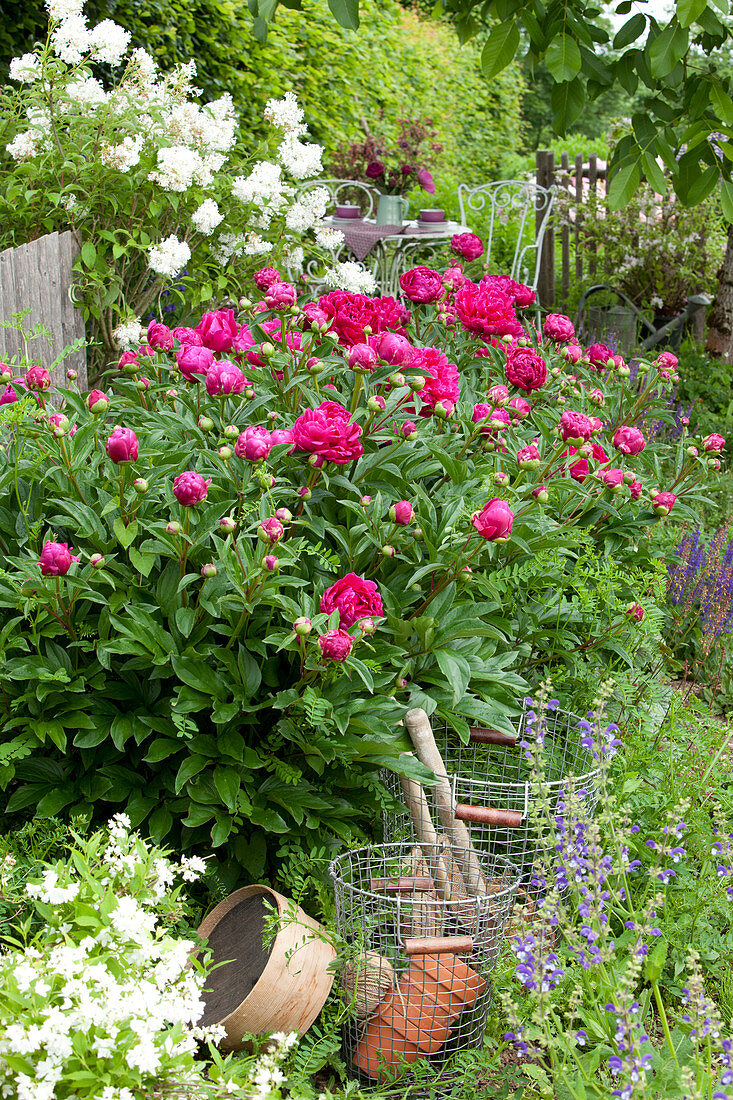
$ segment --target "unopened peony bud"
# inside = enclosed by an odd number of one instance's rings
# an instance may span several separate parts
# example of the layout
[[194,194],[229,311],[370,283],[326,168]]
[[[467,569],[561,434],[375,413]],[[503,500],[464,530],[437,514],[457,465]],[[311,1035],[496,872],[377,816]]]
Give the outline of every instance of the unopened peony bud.
[[143,478],[136,478],[132,483],[132,487],[138,494],[142,495],[147,493],[149,486],[147,480]]
[[306,486],[299,487],[298,494],[302,500],[307,501],[311,499],[312,495],[312,491]]
[[360,503],[363,507],[367,507],[372,501],[372,497],[368,495],[365,495],[360,498]]
[[708,467],[715,471],[719,471],[721,468],[721,462],[719,458],[715,457],[709,457],[708,460]]
[[275,349],[272,343],[268,342],[264,342],[261,346],[260,351],[261,355],[266,358],[271,357],[275,353]]
[[537,486],[532,493],[533,497],[540,503],[546,503],[549,499],[549,494],[545,486]]
[[401,388],[405,386],[406,382],[404,375],[398,372],[389,375],[387,380],[393,387]]
[[232,456],[234,452],[230,446],[225,444],[218,448],[217,454],[221,459],[225,461],[229,460]]
[[269,554],[264,557],[263,562],[265,567],[267,571],[276,571],[279,565],[279,560],[276,555]]
[[288,524],[292,522],[293,516],[289,509],[285,507],[280,507],[275,512],[275,517],[281,524]]
[[260,522],[258,528],[258,535],[261,540],[274,544],[279,541],[283,536],[284,530],[282,523],[273,516],[265,519]]
[[643,607],[637,602],[632,602],[627,605],[626,612],[627,616],[631,618],[635,621],[640,621],[644,618],[645,612]]
[[246,297],[239,298],[239,305],[241,309],[246,310],[251,309],[253,304],[252,300]]
[[377,631],[377,624],[374,619],[369,617],[358,620],[357,625],[363,634],[372,635]]
[[400,428],[405,439],[410,440],[416,437],[418,433],[416,424],[411,421],[405,421]]
[[236,530],[237,524],[235,519],[230,516],[225,516],[220,519],[219,523],[219,527],[222,532],[227,534],[232,533]]
[[99,569],[103,567],[105,563],[105,560],[102,554],[97,553],[90,556],[89,562],[90,566],[94,569]]
[[405,527],[411,523],[414,513],[413,505],[410,502],[403,500],[391,506],[389,513],[390,518],[392,522]]
[[9,369],[4,369],[0,374],[0,382],[6,384],[10,382],[13,378],[13,374]]
[[398,677],[396,680],[396,686],[400,691],[406,688],[408,684],[407,678],[403,677]]
[[293,629],[296,634],[303,637],[307,636],[312,630],[313,625],[311,620],[307,617],[302,616],[295,619],[293,623]]
[[389,544],[385,544],[382,548],[382,553],[385,557],[389,558],[393,558],[396,552],[394,547]]
[[255,395],[255,391],[252,387],[248,387],[244,389],[243,394],[246,399],[250,400],[254,399]]
[[617,372],[620,376],[625,378],[630,377],[631,371],[628,365],[624,364],[618,368]]
[[214,423],[212,419],[203,415],[198,418],[198,426],[202,431],[207,432],[212,431],[214,427]]
[[507,485],[509,483],[510,479],[508,474],[501,471],[497,471],[492,474],[492,479],[495,484]]
[[409,388],[414,392],[424,389],[426,382],[426,378],[423,376],[413,376],[408,381]]
[[450,410],[444,406],[442,402],[437,402],[434,407],[434,415],[440,419],[444,420],[448,418],[450,414]]
[[77,372],[74,370],[66,370],[66,376],[69,381],[75,381],[77,378]]
[[182,529],[181,524],[177,521],[173,520],[168,523],[166,530],[169,533],[176,535],[180,534]]
[[377,413],[383,411],[386,405],[385,399],[380,395],[372,395],[367,401],[367,407],[370,412]]
[[201,570],[201,574],[203,578],[208,579],[215,577],[217,574],[217,567],[212,563],[207,563],[202,566]]
[[239,429],[234,425],[227,425],[223,430],[223,436],[228,439],[233,439],[235,440],[239,437],[240,433]]
[[699,453],[698,448],[694,446],[691,446],[686,449],[687,454],[693,457],[697,457]]
[[140,391],[147,391],[150,387],[150,379],[143,377],[138,379],[135,383],[135,387]]
[[320,374],[324,371],[325,367],[322,361],[315,357],[310,357],[306,363],[306,368],[311,374],[316,375]]
[[412,532],[413,538],[417,541],[422,541],[424,538],[424,533],[421,527],[415,527]]

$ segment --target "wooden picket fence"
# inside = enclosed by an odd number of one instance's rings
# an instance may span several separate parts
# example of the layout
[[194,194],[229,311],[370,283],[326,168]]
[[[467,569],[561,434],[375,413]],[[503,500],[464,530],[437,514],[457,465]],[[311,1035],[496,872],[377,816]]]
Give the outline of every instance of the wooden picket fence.
[[8,363],[13,356],[27,355],[35,362],[39,362],[51,372],[52,387],[67,385],[66,370],[77,371],[77,384],[83,392],[87,387],[86,347],[82,347],[58,365],[53,365],[64,348],[85,337],[85,327],[81,312],[73,305],[70,294],[73,280],[72,266],[79,250],[71,231],[61,233],[53,232],[28,243],[0,252],[0,321],[12,321],[12,315],[30,309],[30,313],[21,322],[26,331],[40,322],[51,334],[48,339],[42,336],[29,342],[27,352],[23,336],[16,328],[0,327],[0,359]]
[[[543,307],[567,309],[572,273],[577,284],[591,284],[597,278],[597,260],[595,243],[584,245],[581,226],[588,215],[589,203],[598,198],[599,184],[606,179],[606,166],[594,154],[586,162],[579,154],[571,167],[568,153],[563,153],[557,166],[553,151],[540,150],[536,154],[536,181],[545,188],[554,185],[565,190],[561,203],[556,200],[554,212],[546,231],[538,285],[540,301]],[[557,215],[560,210],[566,215],[561,218]]]

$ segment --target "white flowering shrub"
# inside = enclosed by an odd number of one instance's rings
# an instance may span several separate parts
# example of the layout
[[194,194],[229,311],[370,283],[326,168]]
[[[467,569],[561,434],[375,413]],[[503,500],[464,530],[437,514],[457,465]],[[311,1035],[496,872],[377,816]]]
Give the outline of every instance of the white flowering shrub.
[[[256,160],[248,150],[229,94],[204,104],[198,102],[193,61],[162,74],[144,49],[131,49],[129,32],[107,19],[90,28],[80,0],[47,0],[50,33],[44,45],[11,61],[10,77],[18,86],[13,94],[0,96],[0,248],[23,243],[49,231],[71,227],[80,247],[77,293],[94,337],[109,357],[118,347],[114,331],[151,311],[166,312],[159,294],[175,286],[191,313],[210,300],[236,296],[262,260],[298,267],[306,242],[309,253],[324,257],[340,245],[343,236],[323,225],[328,193],[318,188],[303,196],[298,188],[321,172],[322,147],[309,141],[303,113],[292,93],[268,102],[265,113],[272,135]],[[109,67],[116,77],[109,88],[98,80],[99,63]]]
[[[205,966],[188,964],[194,942],[172,931],[181,914],[180,885],[197,879],[206,865],[196,856],[177,861],[129,831],[129,817],[118,813],[108,827],[77,843],[66,859],[45,867],[39,881],[21,883],[11,856],[0,862],[0,890],[6,900],[31,901],[41,922],[41,931],[21,939],[7,939],[0,955],[0,1095],[13,1100],[124,1100],[163,1095],[203,1098],[230,1096],[279,1100],[284,1075],[278,1065],[297,1036],[276,1035],[268,1053],[238,1059],[220,1056],[214,1045],[223,1035],[222,1027],[196,1027],[204,1008]],[[196,1057],[202,1043],[209,1043],[209,1060]]]

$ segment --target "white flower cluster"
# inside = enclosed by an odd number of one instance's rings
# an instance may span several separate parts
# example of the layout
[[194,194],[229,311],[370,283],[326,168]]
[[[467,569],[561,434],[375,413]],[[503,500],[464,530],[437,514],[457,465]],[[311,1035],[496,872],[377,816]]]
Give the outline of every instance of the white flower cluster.
[[327,272],[324,278],[325,284],[335,289],[342,289],[352,293],[370,295],[376,291],[376,281],[374,275],[360,264],[353,261],[346,261],[340,263],[336,263],[331,270]]
[[148,266],[154,273],[169,277],[179,274],[191,257],[191,251],[188,244],[178,239],[175,235],[171,234],[157,245],[151,246],[148,250]]
[[15,1100],[53,1100],[58,1096],[72,1096],[80,1100],[132,1100],[139,1095],[185,1095],[207,1100],[229,1096],[278,1100],[284,1077],[278,1064],[297,1040],[297,1035],[277,1034],[268,1053],[245,1062],[219,1062],[212,1077],[197,1056],[198,1042],[220,1042],[225,1029],[198,1025],[204,1009],[205,972],[188,964],[195,943],[171,935],[161,915],[174,913],[175,898],[168,895],[177,878],[193,881],[204,868],[204,861],[195,856],[174,864],[161,852],[128,832],[130,818],[120,813],[109,824],[109,835],[94,834],[76,854],[83,876],[72,858],[44,870],[41,883],[28,883],[27,893],[45,905],[43,928],[29,945],[8,947],[0,956],[0,983],[5,995],[0,1003],[0,1095]]
[[39,78],[41,69],[39,59],[34,53],[27,53],[19,57],[13,58],[10,63],[9,68],[9,75],[11,79],[23,83],[31,83]]
[[343,245],[345,238],[343,232],[332,227],[323,225],[315,228],[315,239],[317,244],[321,247],[333,252]]
[[191,216],[191,223],[196,230],[207,236],[211,235],[218,225],[222,222],[224,217],[215,201],[211,199],[206,199]]
[[127,172],[139,163],[144,140],[141,135],[133,136],[127,134],[119,144],[114,145],[104,144],[101,149],[100,156],[102,163],[121,172]]
[[130,350],[138,346],[141,342],[143,331],[143,327],[139,319],[135,318],[128,321],[118,326],[112,333],[112,338],[116,346],[122,351]]
[[32,159],[38,151],[39,147],[39,136],[32,131],[19,132],[6,146],[6,150],[13,159],[20,162],[21,161]]
[[319,225],[325,215],[329,199],[328,191],[322,187],[317,187],[310,190],[302,192],[299,197],[289,209],[286,215],[286,226],[298,232],[304,232]]
[[90,30],[86,16],[82,13],[83,3],[72,0],[49,0],[47,6],[52,23],[56,24],[51,36],[51,45],[58,58],[68,64],[76,65],[88,56],[91,61],[117,66],[125,56],[131,39],[130,32],[107,18]]
[[157,183],[165,190],[176,192],[185,192],[195,183],[208,186],[212,181],[213,175],[200,153],[184,145],[174,145],[158,149],[157,159],[158,165],[157,170],[151,172],[148,178]]
[[81,106],[94,107],[106,103],[108,98],[100,82],[88,74],[69,82],[66,86],[66,95],[74,102]]

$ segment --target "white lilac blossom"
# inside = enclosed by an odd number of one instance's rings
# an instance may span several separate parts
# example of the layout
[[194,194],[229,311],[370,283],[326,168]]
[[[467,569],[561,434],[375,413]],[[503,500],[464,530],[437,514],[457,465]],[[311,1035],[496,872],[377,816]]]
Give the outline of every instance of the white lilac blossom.
[[149,178],[160,185],[165,190],[176,192],[183,192],[189,189],[194,182],[207,186],[212,180],[212,172],[205,164],[200,154],[184,145],[172,145],[158,150],[157,159],[158,169],[150,173]]
[[271,99],[265,104],[264,115],[265,119],[273,125],[285,131],[303,134],[306,130],[303,111],[298,104],[295,95],[291,92],[287,92],[281,100]]
[[237,121],[231,97],[226,96],[202,108],[191,102],[177,103],[168,113],[165,126],[167,135],[175,141],[194,147],[203,152],[227,152],[235,142]]
[[21,83],[31,83],[37,80],[40,75],[40,59],[33,53],[27,53],[12,59],[9,66],[9,75],[11,79]]
[[80,63],[91,48],[91,34],[89,30],[86,17],[80,14],[71,14],[53,30],[51,37],[51,45],[54,51],[61,61],[73,65]]
[[258,234],[250,232],[245,235],[243,249],[244,255],[254,256],[265,255],[272,251],[274,246],[271,242],[267,241]]
[[151,270],[160,275],[172,277],[180,272],[191,257],[191,251],[188,244],[180,240],[172,233],[169,237],[148,249],[148,263]]
[[284,265],[292,270],[299,271],[303,268],[305,256],[302,246],[295,246],[285,251],[283,258]]
[[45,6],[49,14],[50,20],[56,22],[61,21],[75,15],[81,14],[84,4],[84,0],[46,0]]
[[122,351],[131,350],[139,345],[143,334],[143,327],[138,317],[127,321],[117,327],[112,333],[112,339],[116,346]]
[[328,191],[323,187],[316,187],[301,193],[297,199],[287,211],[285,219],[287,227],[295,231],[303,232],[320,225],[326,211],[329,200]]
[[281,178],[282,170],[280,166],[270,162],[257,162],[248,177],[238,176],[232,181],[232,194],[243,203],[251,203],[257,206],[263,206],[271,202],[278,197],[282,189],[282,183]]
[[85,75],[67,83],[65,91],[69,99],[78,104],[91,107],[106,103],[108,97],[101,83],[90,75]]
[[337,250],[344,242],[345,238],[343,232],[332,227],[323,225],[325,226],[317,226],[315,230],[315,239],[317,244],[321,247],[331,250]]
[[157,73],[157,68],[156,63],[152,56],[143,48],[135,48],[132,52],[128,64],[130,73],[134,78],[138,79],[147,84],[154,83]]
[[115,66],[121,62],[128,48],[132,34],[112,20],[106,19],[95,26],[90,33],[90,44],[92,60]]
[[227,265],[233,257],[242,255],[244,250],[245,240],[243,235],[226,231],[221,233],[212,248],[212,251],[217,262],[223,266]]
[[335,265],[324,275],[324,282],[330,287],[346,290],[352,293],[369,295],[374,293],[376,289],[376,281],[374,275],[360,264],[353,261],[346,261]]
[[36,155],[39,150],[39,136],[32,131],[26,131],[17,133],[10,143],[6,144],[6,150],[13,159],[17,161],[22,161],[31,159]]
[[139,163],[144,140],[141,135],[134,136],[128,135],[118,145],[104,145],[100,152],[100,158],[103,164],[124,173],[128,172]]
[[191,216],[191,222],[196,230],[207,236],[211,235],[218,225],[222,222],[224,217],[215,201],[211,199],[206,199]]
[[278,154],[280,161],[289,172],[293,178],[300,180],[316,176],[322,169],[322,147],[313,143],[302,143],[296,134],[286,133],[279,147]]

